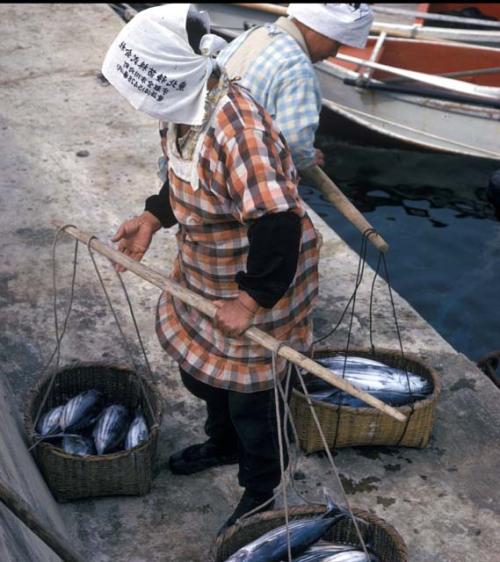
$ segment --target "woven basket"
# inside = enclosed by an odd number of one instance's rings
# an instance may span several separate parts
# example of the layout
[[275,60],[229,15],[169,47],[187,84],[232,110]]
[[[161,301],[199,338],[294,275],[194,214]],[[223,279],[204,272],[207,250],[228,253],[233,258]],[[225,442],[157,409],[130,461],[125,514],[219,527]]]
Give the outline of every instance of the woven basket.
[[[223,562],[240,548],[272,529],[285,524],[285,513],[283,509],[278,511],[268,511],[252,516],[229,528],[216,539],[214,546],[213,553],[214,562]],[[358,518],[357,522],[364,541],[371,539],[371,546],[382,562],[408,562],[407,549],[403,539],[393,527],[383,520],[370,513],[353,508],[353,514]],[[348,519],[340,522],[322,537],[331,543],[358,546],[360,545],[353,521]],[[301,506],[289,508],[289,520],[319,516],[325,512],[327,506]]]
[[[433,382],[433,392],[426,398],[415,402],[411,405],[398,406],[396,409],[408,417],[408,422],[400,422],[372,407],[355,408],[348,406],[338,406],[311,399],[327,443],[330,449],[343,447],[377,445],[415,447],[420,448],[426,447],[429,441],[432,429],[435,408],[440,392],[440,381],[437,373],[415,356],[405,354],[404,360],[399,352],[389,350],[379,349],[373,353],[366,349],[350,349],[348,354],[380,361],[392,367],[404,369],[423,376]],[[304,393],[294,388],[290,404],[290,408],[296,425],[301,449],[308,454],[325,449]],[[344,353],[344,351],[324,349],[315,353],[314,357],[319,358],[329,356],[335,353]]]
[[[33,450],[34,455],[47,483],[57,500],[62,502],[79,498],[118,495],[142,495],[148,493],[151,488],[161,414],[160,401],[150,384],[142,379],[156,422],[152,416],[136,373],[122,366],[79,363],[57,371],[53,386],[44,407],[44,412],[65,402],[80,392],[93,388],[101,391],[104,395],[106,403],[120,403],[128,407],[132,413],[140,405],[150,429],[148,440],[133,449],[100,456],[96,455],[83,457],[67,453],[63,450],[45,441],[40,442]],[[34,419],[52,376],[52,372],[38,382],[30,393],[25,418],[25,424],[30,441],[34,442]]]

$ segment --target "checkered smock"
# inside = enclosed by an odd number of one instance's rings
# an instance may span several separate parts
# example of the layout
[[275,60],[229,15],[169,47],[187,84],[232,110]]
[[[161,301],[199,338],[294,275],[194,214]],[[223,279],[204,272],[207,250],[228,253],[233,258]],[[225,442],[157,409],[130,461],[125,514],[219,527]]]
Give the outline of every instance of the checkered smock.
[[[293,37],[273,24],[266,25],[269,34],[276,36],[271,44],[266,47],[250,65],[241,80],[241,84],[249,89],[254,97],[271,115],[285,137],[297,168],[303,169],[313,165],[315,152],[314,145],[315,135],[319,122],[319,114],[321,110],[321,93],[319,83],[310,59]],[[253,30],[249,30],[232,41],[219,55],[217,61],[222,67]]]
[[[162,143],[167,152],[171,207],[180,224],[177,235],[178,253],[172,276],[178,283],[211,300],[237,298],[239,291],[235,278],[236,272],[245,271],[249,246],[247,232],[250,222],[269,213],[292,211],[302,217],[302,233],[300,253],[295,277],[284,296],[271,309],[259,308],[253,324],[280,340],[287,341],[300,351],[308,352],[312,343],[312,330],[310,314],[318,289],[318,243],[315,230],[298,194],[296,172],[284,139],[274,126],[268,113],[255,103],[247,92],[232,83],[215,108],[210,125],[200,138],[202,145],[194,160],[197,181],[182,178],[175,172],[182,169],[174,138],[175,127],[170,125]],[[240,392],[254,392],[273,388],[271,352],[245,338],[231,338],[214,328],[210,319],[167,293],[162,293],[157,308],[157,333],[161,344],[182,368],[197,379],[213,386]],[[281,357],[277,363],[279,374],[284,374],[285,364]]]

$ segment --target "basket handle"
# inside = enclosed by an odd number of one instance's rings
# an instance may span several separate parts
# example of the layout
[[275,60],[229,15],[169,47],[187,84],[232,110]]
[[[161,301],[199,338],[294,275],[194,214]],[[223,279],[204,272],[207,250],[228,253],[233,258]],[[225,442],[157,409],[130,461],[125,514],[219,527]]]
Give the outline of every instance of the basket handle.
[[55,355],[56,357],[56,366],[47,386],[46,390],[38,407],[37,412],[33,421],[33,430],[35,429],[42,411],[45,405],[54,383],[58,368],[59,368],[61,343],[65,333],[68,321],[72,308],[74,296],[74,291],[76,276],[78,249],[78,242],[76,240],[73,261],[73,269],[71,286],[70,301],[65,316],[62,330],[59,336],[59,326],[57,312],[56,251],[57,242],[59,235],[69,227],[74,227],[74,225],[68,224],[64,224],[59,227],[55,236],[52,247],[52,266],[53,288],[53,303],[54,321],[56,340],[56,346],[49,359],[43,368],[39,376],[39,380],[43,376],[51,364]]
[[[136,371],[138,371],[132,355],[125,335],[103,280],[98,266],[93,254],[91,247],[91,241],[98,238],[92,235],[87,242],[87,248],[93,263],[95,270],[118,329],[122,338],[123,343],[130,360]],[[113,268],[119,280],[128,305],[139,344],[142,352],[149,377],[153,381],[153,376],[150,364],[145,350],[140,332],[129,295],[120,273]],[[139,381],[142,391],[153,421],[153,427],[159,427],[159,420],[158,420],[141,377],[137,377]]]
[[[55,236],[52,249],[52,261],[54,305],[54,321],[56,337],[56,346],[46,365],[42,370],[40,377],[44,374],[56,355],[56,366],[47,386],[46,390],[38,408],[33,424],[34,429],[37,424],[41,413],[52,389],[59,366],[61,343],[64,336],[73,304],[77,265],[78,247],[79,241],[75,239],[75,249],[73,261],[73,267],[70,300],[65,316],[61,333],[59,335],[59,325],[57,311],[57,299],[56,248],[59,235],[69,227],[76,228],[70,224],[66,224],[59,227]],[[119,331],[126,351],[132,366],[138,371],[133,358],[126,338],[117,315],[106,288],[90,247],[92,237],[88,242],[87,247],[99,280]],[[151,367],[142,340],[131,302],[122,278],[120,274],[116,271],[126,298],[149,376],[153,379]],[[153,428],[159,427],[159,421],[152,406],[150,399],[141,377],[137,377],[139,381],[143,395],[153,421]]]

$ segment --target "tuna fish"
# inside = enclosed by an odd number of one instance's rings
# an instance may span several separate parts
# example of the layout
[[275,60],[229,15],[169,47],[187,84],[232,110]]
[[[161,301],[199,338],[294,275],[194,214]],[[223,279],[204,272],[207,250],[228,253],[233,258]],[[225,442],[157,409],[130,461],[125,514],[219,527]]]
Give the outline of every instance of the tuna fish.
[[379,558],[372,554],[366,555],[363,551],[353,547],[340,546],[331,544],[330,546],[314,547],[316,546],[311,547],[302,555],[293,559],[293,562],[378,562]]
[[47,436],[56,433],[60,430],[60,421],[62,413],[64,409],[64,405],[60,405],[50,410],[43,415],[42,415],[37,424],[36,429],[38,434],[42,436]]
[[[417,374],[390,367],[382,363],[369,359],[358,357],[348,357],[345,370],[344,377],[356,387],[394,406],[398,406],[422,399],[432,392],[432,383],[426,378]],[[341,391],[321,379],[315,377],[305,384],[312,398],[334,404],[340,404],[356,407],[367,407],[364,402]],[[340,355],[316,360],[339,375],[343,373],[345,356]]]
[[[368,407],[371,406],[362,400],[342,391],[334,390],[325,396],[326,393],[321,393],[322,397],[318,398],[315,393],[311,393],[311,397],[330,404],[348,406],[357,408]],[[425,395],[417,394],[411,395],[407,393],[394,391],[377,391],[373,390],[368,392],[369,394],[392,406],[401,406],[425,398]]]
[[[299,556],[310,546],[316,542],[330,529],[341,520],[349,516],[348,512],[335,505],[328,496],[328,509],[322,516],[315,518],[310,518],[293,521],[288,525],[289,537],[292,556]],[[278,562],[287,559],[288,545],[288,539],[287,526],[283,525],[266,533],[257,539],[243,547],[227,559],[226,562]]]
[[76,431],[92,425],[96,420],[103,405],[103,396],[100,391],[94,389],[83,392],[70,399],[65,406],[61,415],[60,424],[61,429],[65,432],[72,431]]
[[148,439],[149,433],[145,417],[140,411],[138,411],[129,427],[127,435],[125,441],[125,450],[131,449],[146,441]]
[[128,409],[124,406],[115,404],[105,408],[99,417],[93,431],[93,435],[97,453],[101,455],[114,449],[120,445],[126,437],[130,421]]
[[92,439],[88,437],[77,435],[65,435],[62,440],[62,446],[63,450],[69,453],[80,456],[85,456],[94,455],[96,454],[94,443]]

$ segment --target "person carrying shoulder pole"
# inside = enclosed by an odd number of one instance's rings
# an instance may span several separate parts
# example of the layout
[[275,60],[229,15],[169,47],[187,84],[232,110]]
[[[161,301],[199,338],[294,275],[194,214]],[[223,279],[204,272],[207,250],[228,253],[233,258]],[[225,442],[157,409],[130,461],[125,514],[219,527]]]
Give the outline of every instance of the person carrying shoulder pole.
[[[279,440],[275,407],[274,374],[284,381],[287,374],[286,362],[279,356],[273,364],[272,353],[241,335],[252,324],[307,355],[312,344],[311,312],[318,292],[318,237],[297,190],[298,175],[285,140],[266,111],[220,67],[213,56],[220,48],[220,38],[208,34],[208,21],[188,4],[169,4],[144,10],[123,28],[108,51],[102,69],[104,76],[136,109],[160,120],[168,183],[168,202],[163,222],[146,209],[141,215],[123,222],[113,239],[121,252],[140,261],[158,229],[177,225],[178,252],[172,275],[175,282],[211,300],[219,308],[214,321],[166,292],[162,293],[157,306],[156,329],[161,346],[178,362],[182,381],[188,390],[207,404],[206,431],[208,440],[185,448],[170,456],[169,467],[175,474],[191,474],[219,465],[239,463],[238,482],[245,489],[240,502],[222,528],[229,526],[246,513],[270,500],[281,479]],[[261,509],[272,509],[271,501]],[[285,406],[280,399],[281,415]]]

